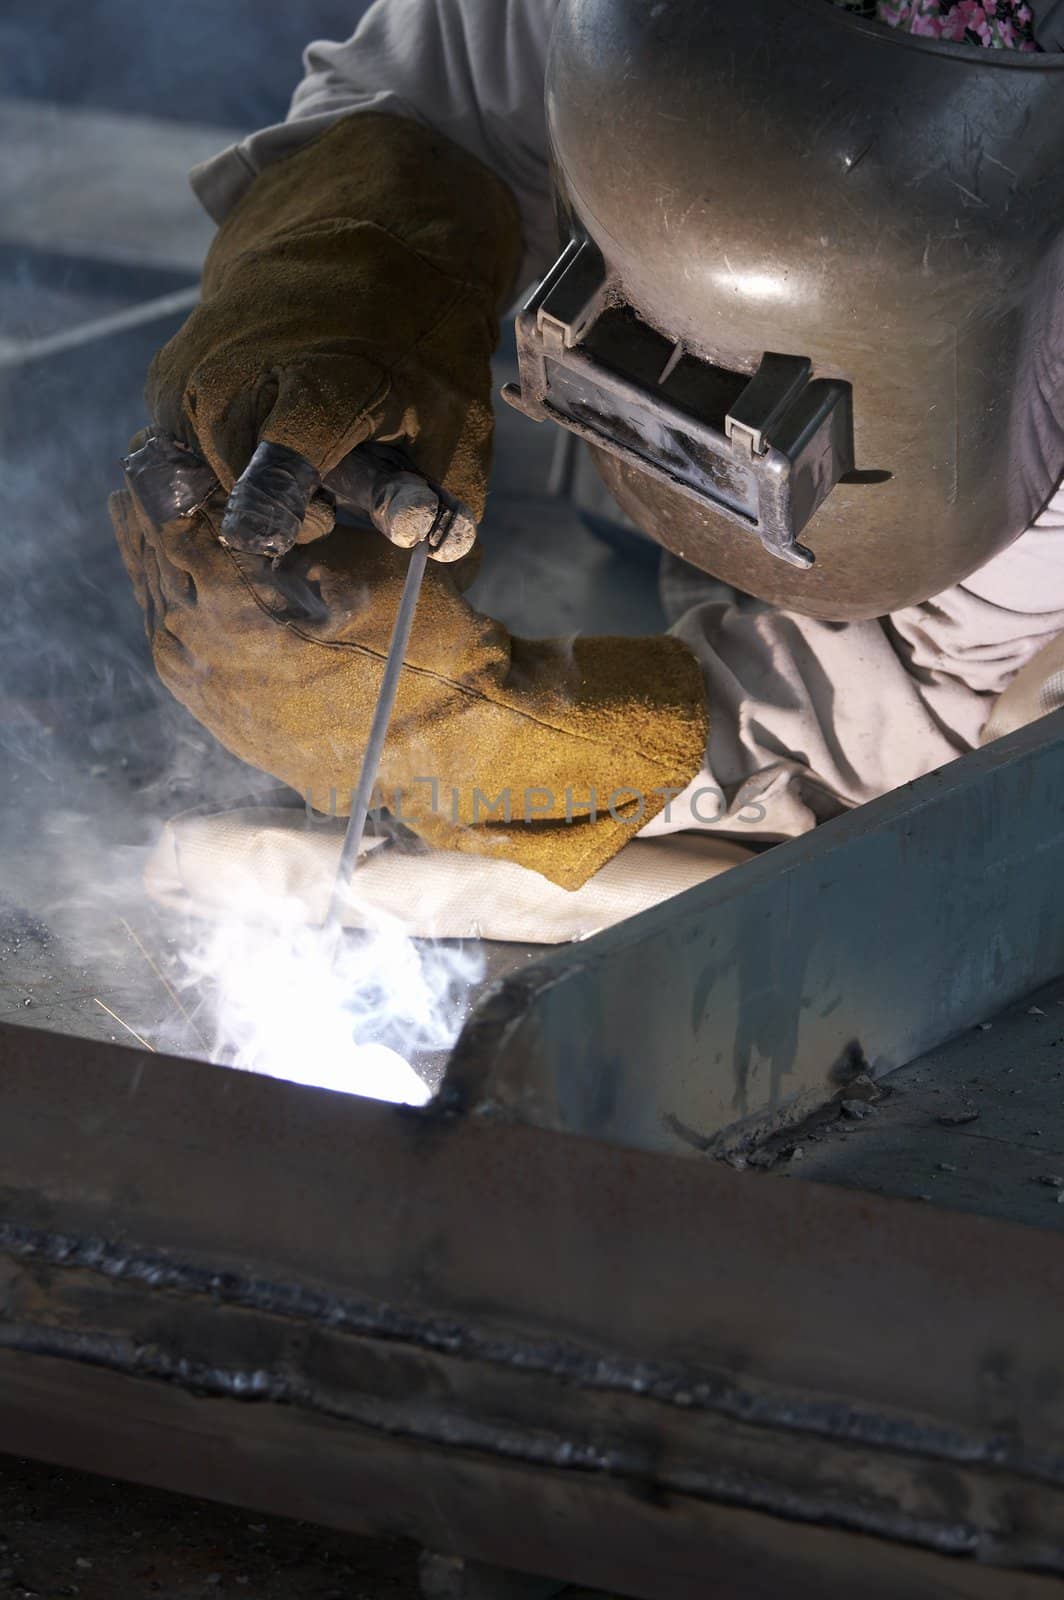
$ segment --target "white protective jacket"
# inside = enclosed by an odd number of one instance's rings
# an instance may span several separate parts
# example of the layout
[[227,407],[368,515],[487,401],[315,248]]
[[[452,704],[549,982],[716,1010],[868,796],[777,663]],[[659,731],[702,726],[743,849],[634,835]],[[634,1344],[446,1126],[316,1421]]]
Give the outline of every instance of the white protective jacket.
[[[645,831],[654,835],[686,827],[706,827],[744,839],[788,838],[943,764],[975,746],[994,702],[1015,674],[1064,627],[1064,492],[1059,488],[1047,509],[1015,543],[966,580],[928,601],[874,621],[833,623],[787,613],[738,592],[666,555],[661,590],[672,630],[689,643],[703,664],[712,719],[705,773]],[[549,182],[543,100],[547,41],[558,0],[376,0],[348,41],[310,44],[288,119],[230,148],[192,173],[193,185],[210,215],[221,222],[261,169],[315,137],[339,117],[366,109],[422,120],[473,153],[509,183],[524,218],[525,278],[529,283],[550,265],[557,247]]]

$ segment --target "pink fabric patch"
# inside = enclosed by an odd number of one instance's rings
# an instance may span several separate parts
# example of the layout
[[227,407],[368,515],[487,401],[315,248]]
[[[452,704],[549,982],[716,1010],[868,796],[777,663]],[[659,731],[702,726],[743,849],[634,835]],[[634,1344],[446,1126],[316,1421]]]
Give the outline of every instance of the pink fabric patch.
[[1028,53],[1038,52],[1039,47],[1034,38],[1032,13],[1027,0],[835,0],[846,8],[913,35],[993,49],[1010,49]]

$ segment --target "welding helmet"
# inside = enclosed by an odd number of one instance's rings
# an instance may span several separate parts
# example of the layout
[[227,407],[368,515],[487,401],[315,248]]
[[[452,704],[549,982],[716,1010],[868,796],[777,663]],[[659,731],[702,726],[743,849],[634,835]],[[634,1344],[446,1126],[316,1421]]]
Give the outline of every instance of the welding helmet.
[[559,422],[591,443],[615,500],[648,534],[691,563],[763,599],[810,615],[841,619],[873,617],[925,599],[962,580],[1010,543],[1044,507],[1064,470],[1064,55],[985,50],[899,33],[818,0],[562,0],[548,60],[547,113],[565,250],[518,317],[520,381],[508,397],[530,415]]

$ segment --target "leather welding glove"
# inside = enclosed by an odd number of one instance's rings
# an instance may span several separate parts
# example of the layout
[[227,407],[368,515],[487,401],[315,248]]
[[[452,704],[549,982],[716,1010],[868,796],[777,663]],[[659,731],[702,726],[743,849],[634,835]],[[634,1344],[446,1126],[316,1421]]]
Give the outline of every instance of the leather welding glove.
[[[678,791],[700,767],[706,735],[701,672],[685,645],[669,637],[523,641],[472,608],[460,594],[451,567],[428,564],[379,777],[384,804],[437,846],[515,860],[569,889],[581,886],[664,802],[657,789]],[[317,809],[347,815],[374,707],[408,558],[373,531],[338,525],[326,540],[297,546],[282,563],[228,549],[216,537],[226,498],[220,490],[193,517],[154,527],[129,491],[112,496],[112,512],[121,551],[145,614],[157,672],[172,693],[235,754],[302,792]],[[596,791],[597,817],[590,816],[591,790]]]
[[[157,670],[171,692],[235,754],[292,785],[320,808],[347,814],[372,716],[408,557],[372,532],[339,525],[322,541],[298,544],[280,563],[224,546],[218,537],[228,491],[262,439],[296,450],[323,474],[365,439],[399,440],[416,465],[480,515],[486,489],[491,435],[490,366],[498,307],[510,290],[521,246],[513,200],[496,176],[432,132],[397,117],[357,114],[259,177],[220,232],[206,266],[203,304],[154,362],[147,392],[154,423],[206,457],[222,485],[191,515],[157,526],[128,491],[112,498],[119,545],[145,614]],[[452,568],[429,562],[380,775],[386,803],[432,843],[518,860],[565,887],[578,887],[695,775],[703,757],[706,732],[702,675],[687,647],[672,638],[523,641],[472,609],[461,596],[464,560]],[[328,513],[303,538],[327,531]]]
[[[260,441],[289,448],[323,476],[366,440],[400,441],[416,468],[468,506],[477,522],[482,516],[489,472],[492,429],[490,358],[498,336],[497,311],[513,291],[522,248],[516,205],[506,186],[472,157],[415,122],[391,115],[359,114],[342,119],[313,143],[261,173],[215,237],[204,267],[201,304],[152,363],[145,397],[157,426],[204,455],[227,491],[248,465]],[[332,520],[326,499],[317,495],[303,538],[328,531]]]

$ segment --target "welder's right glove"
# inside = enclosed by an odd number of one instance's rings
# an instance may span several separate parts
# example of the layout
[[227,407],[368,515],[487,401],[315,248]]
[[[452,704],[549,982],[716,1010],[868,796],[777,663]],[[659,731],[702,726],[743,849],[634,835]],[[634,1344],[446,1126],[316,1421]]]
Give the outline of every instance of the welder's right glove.
[[[512,289],[521,248],[515,203],[500,179],[438,135],[400,117],[359,113],[345,118],[315,142],[260,174],[219,234],[206,265],[203,304],[155,361],[147,388],[153,423],[205,457],[220,483],[193,514],[168,522],[127,491],[112,501],[118,539],[147,621],[156,667],[167,686],[231,751],[343,816],[358,776],[408,558],[375,533],[335,527],[322,498],[313,501],[298,544],[278,563],[219,539],[228,493],[262,440],[286,446],[323,476],[355,446],[371,439],[397,442],[417,467],[480,515],[486,489],[491,435],[490,364],[500,306]],[[473,609],[460,597],[467,561],[452,568],[429,564],[380,774],[385,797],[422,836],[440,845],[517,860],[565,887],[578,887],[696,774],[706,736],[703,678],[686,646],[670,638],[524,642]]]

